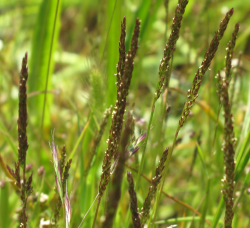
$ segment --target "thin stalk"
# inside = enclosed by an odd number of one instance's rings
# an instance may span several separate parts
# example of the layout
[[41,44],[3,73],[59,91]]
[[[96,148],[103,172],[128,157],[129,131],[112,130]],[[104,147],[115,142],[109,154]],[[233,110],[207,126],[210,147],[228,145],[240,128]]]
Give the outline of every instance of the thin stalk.
[[[94,220],[93,221],[92,228],[96,227],[95,226],[97,215],[98,213],[101,200],[102,199],[98,199],[97,206],[95,213]],[[80,226],[79,225],[79,227],[80,227]]]
[[140,164],[138,173],[135,186],[136,191],[137,191],[140,185],[140,178],[142,171],[144,163],[145,158],[145,154],[147,142],[149,137],[149,133],[151,126],[153,118],[155,107],[155,105],[156,99],[154,98],[151,111],[149,122],[147,130],[147,132],[145,142],[145,146],[144,144],[142,155]]

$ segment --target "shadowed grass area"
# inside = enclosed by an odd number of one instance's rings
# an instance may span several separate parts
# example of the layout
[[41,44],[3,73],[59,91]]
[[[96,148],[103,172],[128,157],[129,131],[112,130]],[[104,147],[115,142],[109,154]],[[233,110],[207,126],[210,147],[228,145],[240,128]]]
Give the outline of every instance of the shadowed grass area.
[[[250,1],[171,1],[107,0],[102,2],[97,0],[49,1],[44,0],[26,1],[0,1],[0,187],[0,227],[66,227],[115,227],[119,228],[138,227],[224,227],[250,227],[248,190],[250,182],[249,166],[250,148],[250,85],[249,81],[250,39],[248,8]],[[48,143],[53,140],[51,149]]]

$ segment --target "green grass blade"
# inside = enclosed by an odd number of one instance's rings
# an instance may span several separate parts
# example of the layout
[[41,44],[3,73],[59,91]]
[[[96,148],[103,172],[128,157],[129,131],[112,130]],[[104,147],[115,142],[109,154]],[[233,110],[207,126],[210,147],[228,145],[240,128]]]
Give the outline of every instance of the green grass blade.
[[90,121],[88,121],[85,126],[81,133],[81,134],[78,139],[70,155],[68,160],[72,159],[81,141],[82,140],[88,126],[89,122]]
[[200,159],[204,170],[206,174],[207,178],[209,178],[209,175],[207,170],[206,167],[204,159],[203,154],[200,147],[198,143],[197,142],[197,146],[199,157]]
[[200,226],[198,227],[203,228],[205,226],[205,222],[207,211],[209,207],[209,201],[210,185],[210,178],[208,178],[206,185],[206,196],[204,204],[202,208],[202,214],[200,222]]
[[[237,164],[238,164],[240,165],[236,166],[235,173],[235,181],[238,181],[240,177],[240,176],[246,167],[248,163],[250,156],[250,146],[247,151],[242,158],[243,159],[238,158],[240,159],[239,163],[237,159]],[[249,131],[250,133],[250,130]]]
[[234,205],[234,206],[233,208],[234,214],[236,210],[240,200],[243,195],[246,188],[249,184],[250,182],[250,172],[248,172],[246,176],[242,187],[241,188],[240,193],[235,202]]
[[134,21],[138,18],[142,21],[140,31],[140,41],[142,44],[144,37],[147,37],[147,33],[152,29],[152,25],[155,20],[156,14],[158,11],[158,10],[162,3],[162,0],[158,0],[156,1],[141,1],[141,3],[138,9],[134,15],[133,22],[130,26],[127,33],[127,38],[125,43],[126,47],[126,51],[128,51],[130,42],[132,37],[134,26]]
[[[201,217],[197,216],[193,217],[194,216],[186,216],[188,217],[173,218],[165,220],[156,221],[155,224],[159,224],[157,225],[164,224],[177,223],[184,222],[199,221],[201,220]],[[211,216],[207,216],[206,218],[207,220],[211,220],[214,218]]]
[[218,205],[216,213],[212,222],[211,228],[216,228],[222,213],[225,206],[224,200],[225,199],[221,198],[219,205]]
[[[54,41],[56,43],[58,37],[59,31],[59,20],[60,10],[58,11],[56,20],[57,22],[55,27],[55,15],[58,9],[60,9],[60,5],[58,6],[59,1],[51,1],[43,0],[40,7],[33,36],[31,56],[29,64],[30,69],[29,73],[29,77],[28,84],[29,92],[42,91],[46,90],[51,88],[51,76],[54,62],[52,57],[55,49]],[[45,101],[47,102],[44,105],[44,94],[40,94],[42,95],[35,96],[29,99],[30,109],[29,108],[30,114],[36,116],[36,121],[41,121],[43,114],[43,106],[46,105],[46,109],[48,110],[50,106],[52,101],[51,97]],[[47,110],[44,117],[44,124],[48,125],[50,121],[49,120],[49,113]]]
[[[121,5],[120,1],[116,0],[117,1],[109,0],[107,4],[107,15],[109,15],[107,19],[107,24],[109,24],[109,27],[106,40],[107,47],[104,49],[104,57],[106,54],[107,66],[106,64],[107,70],[107,107],[111,105],[114,105],[116,98],[116,87],[115,83],[117,78],[113,75],[116,73],[116,65],[119,59],[119,51],[118,47],[120,35],[120,24],[122,20],[122,16],[120,10]],[[105,53],[106,49],[108,53]]]
[[14,152],[15,158],[16,160],[18,156],[17,144],[16,146],[15,143],[11,136],[8,134],[6,128],[0,120],[0,130],[1,134],[3,134],[4,135],[7,142],[10,146],[13,152]]
[[[249,143],[250,137],[250,129],[249,129],[248,133],[245,139],[241,148],[240,149],[239,153],[237,157],[237,160],[235,170],[239,172],[240,169],[245,167],[239,167],[242,166],[242,164],[241,163],[243,162],[243,166],[245,162],[243,161],[241,162],[242,158],[243,159],[244,153],[246,148]],[[238,175],[237,172],[236,175]]]
[[8,183],[5,183],[3,187],[0,188],[0,221],[0,227],[10,227],[10,217],[11,213],[9,209],[9,194]]

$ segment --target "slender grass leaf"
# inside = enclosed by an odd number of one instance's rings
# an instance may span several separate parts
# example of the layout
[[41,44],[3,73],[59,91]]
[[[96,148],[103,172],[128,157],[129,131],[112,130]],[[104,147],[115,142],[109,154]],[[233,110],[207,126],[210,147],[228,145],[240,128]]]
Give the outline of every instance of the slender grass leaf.
[[0,227],[10,227],[10,216],[11,214],[9,206],[9,194],[8,183],[5,183],[3,187],[0,187],[0,220]]
[[206,174],[207,178],[209,178],[209,175],[207,170],[206,167],[204,159],[203,154],[200,147],[198,143],[197,142],[197,147],[199,156],[204,170]]
[[116,87],[115,83],[117,78],[113,75],[116,73],[116,65],[119,59],[119,51],[118,46],[114,45],[119,43],[120,33],[120,24],[122,20],[121,9],[121,1],[115,0],[108,0],[107,7],[107,16],[108,14],[107,23],[109,27],[106,40],[107,48],[103,50],[108,52],[103,54],[107,56],[106,61],[107,59],[107,66],[106,64],[107,70],[107,107],[114,104],[116,99]]
[[[51,88],[51,77],[54,63],[53,58],[50,59],[50,53],[52,57],[53,55],[56,46],[51,44],[56,43],[58,37],[59,31],[59,21],[60,9],[57,14],[55,31],[53,37],[53,32],[55,19],[55,15],[57,11],[57,1],[51,1],[43,0],[40,6],[39,13],[37,19],[32,42],[32,49],[30,61],[29,65],[30,67],[28,84],[29,92],[42,91],[46,90]],[[45,94],[40,94],[29,99],[30,108],[29,110],[32,115],[36,116],[36,121],[40,122],[42,118],[44,98]],[[48,125],[50,120],[48,111],[51,105],[52,101],[51,97],[49,95],[46,104],[46,111],[44,119],[44,124]],[[51,63],[49,64],[49,58]],[[50,65],[50,69],[47,68]]]
[[16,160],[18,156],[17,144],[16,146],[14,141],[9,134],[8,134],[6,129],[2,122],[0,120],[0,132],[4,135],[7,142],[10,146],[12,150],[14,153]]
[[89,122],[90,121],[88,121],[85,126],[81,133],[81,134],[78,139],[70,155],[68,160],[72,159],[80,143],[83,138],[85,132],[88,126]]

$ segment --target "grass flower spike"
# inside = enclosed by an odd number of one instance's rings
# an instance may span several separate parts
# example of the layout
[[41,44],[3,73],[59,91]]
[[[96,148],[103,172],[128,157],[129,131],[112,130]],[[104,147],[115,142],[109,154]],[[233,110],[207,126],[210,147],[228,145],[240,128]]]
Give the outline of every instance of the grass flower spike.
[[179,31],[181,27],[181,23],[185,9],[188,3],[188,0],[182,0],[177,6],[176,10],[175,11],[175,16],[173,20],[172,26],[171,33],[167,42],[166,46],[164,50],[164,54],[159,67],[158,78],[158,83],[155,95],[155,101],[159,98],[161,93],[162,93],[162,88],[164,84],[164,83],[168,83],[169,78],[165,78],[165,72],[168,71],[169,67],[169,62],[175,50],[176,43],[179,37]]
[[127,178],[129,185],[130,202],[130,208],[132,216],[132,217],[134,228],[141,228],[141,224],[139,215],[138,211],[137,202],[137,198],[136,193],[134,189],[134,183],[132,175],[130,172],[127,172]]
[[[16,181],[16,185],[21,189],[20,195],[22,203],[22,210],[20,216],[20,220],[21,222],[20,227],[27,228],[27,218],[26,211],[28,195],[29,197],[34,189],[31,185],[32,181],[32,172],[27,181],[26,176],[26,157],[28,148],[27,133],[26,131],[28,118],[27,111],[27,90],[26,85],[28,78],[28,69],[27,65],[28,57],[27,52],[22,61],[22,66],[20,74],[19,91],[19,104],[18,121],[17,119],[18,127],[18,160],[15,164],[15,170],[11,169],[8,165],[7,168],[10,173]],[[23,180],[21,183],[20,171],[21,167],[23,171],[22,176]]]
[[232,40],[228,43],[226,59],[226,67],[225,71],[226,73],[225,78],[222,78],[219,71],[216,77],[218,82],[218,92],[219,100],[222,105],[224,109],[224,116],[225,120],[224,127],[224,139],[222,147],[222,150],[224,153],[225,176],[222,180],[223,189],[222,192],[226,207],[224,222],[225,228],[232,228],[232,222],[234,215],[233,209],[234,199],[234,190],[235,184],[234,180],[235,172],[235,162],[234,160],[235,152],[234,148],[236,143],[236,139],[234,133],[234,121],[233,116],[231,110],[231,103],[229,99],[229,95],[228,91],[230,79],[231,71],[231,63],[233,51],[235,44],[239,27],[238,22],[235,26],[235,29],[232,35]]
[[140,218],[142,226],[145,224],[148,218],[150,210],[152,200],[155,195],[158,186],[162,177],[162,172],[164,169],[164,165],[168,155],[168,148],[166,148],[160,160],[158,167],[156,168],[156,172],[154,177],[153,177],[151,182],[152,184],[153,185],[149,187],[149,191],[147,196],[144,202],[143,206],[142,211],[140,214]]
[[233,9],[231,9],[226,15],[222,22],[220,23],[220,27],[219,29],[214,35],[213,39],[210,44],[209,48],[204,57],[204,59],[201,64],[201,65],[197,71],[194,78],[191,89],[189,89],[187,95],[187,99],[185,103],[179,123],[178,128],[176,132],[176,137],[175,135],[176,139],[179,132],[179,131],[184,124],[197,97],[198,97],[198,93],[201,83],[203,77],[205,73],[208,69],[215,54],[219,45],[219,43],[224,34],[225,31],[227,27],[227,25],[233,13]]
[[107,228],[112,227],[114,218],[117,210],[118,204],[120,200],[121,195],[121,191],[123,176],[124,168],[124,164],[127,157],[126,154],[127,148],[129,141],[130,138],[133,133],[134,129],[134,122],[132,114],[129,111],[128,116],[125,125],[125,126],[121,139],[121,145],[119,151],[119,156],[117,164],[113,175],[112,182],[111,190],[110,190],[107,203],[107,209],[104,222],[103,222],[102,226],[103,228]]
[[[131,47],[125,59],[122,57],[119,58],[118,69],[119,73],[123,73],[121,76],[121,80],[118,76],[117,81],[119,82],[117,92],[117,98],[115,106],[112,115],[112,123],[110,131],[109,139],[107,141],[108,145],[103,162],[102,169],[103,171],[101,176],[101,180],[99,186],[99,198],[100,200],[105,190],[110,178],[110,174],[111,160],[113,157],[117,158],[117,153],[123,122],[123,118],[125,110],[126,104],[126,97],[127,97],[131,79],[133,70],[133,66],[134,62],[133,61],[138,48],[138,43],[140,27],[140,23],[139,19],[137,19],[131,43]],[[125,19],[124,19],[121,26],[122,30],[122,34],[125,34]],[[123,42],[125,42],[123,36],[121,36],[120,47]],[[125,52],[120,51],[122,55]],[[124,64],[124,70],[122,69]],[[119,62],[125,60],[121,63]]]
[[125,39],[125,33],[126,19],[124,18],[121,24],[121,35],[119,45],[119,51],[120,55],[117,67],[117,98],[112,115],[112,122],[107,142],[108,144],[104,159],[103,159],[101,179],[99,184],[98,203],[93,224],[92,223],[92,227],[94,227],[101,199],[105,191],[110,179],[111,171],[111,161],[113,157],[116,161],[118,158],[118,148],[120,141],[121,134],[123,123],[123,117],[125,112],[126,102],[132,76],[134,65],[134,59],[138,48],[138,44],[140,29],[140,20],[137,18],[131,42],[130,50],[124,59],[125,49],[124,50]]

